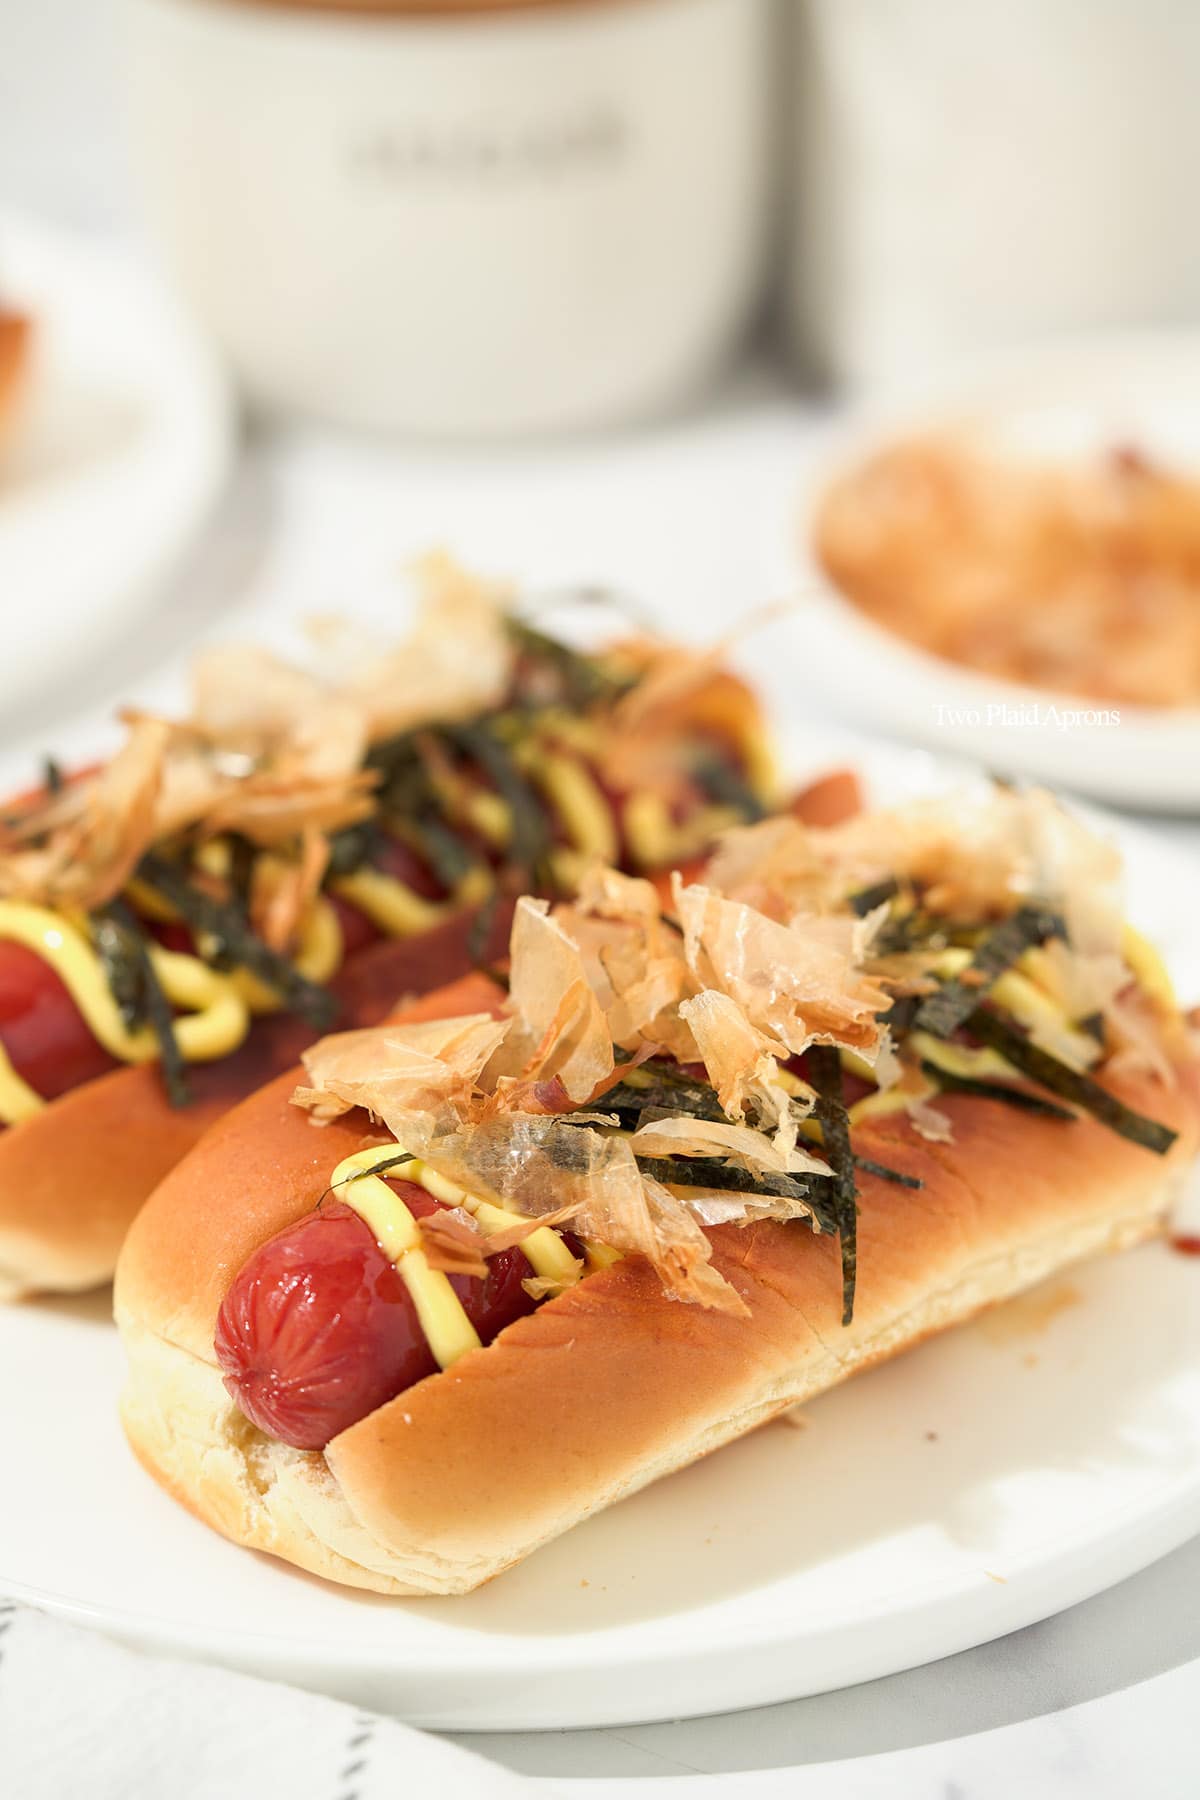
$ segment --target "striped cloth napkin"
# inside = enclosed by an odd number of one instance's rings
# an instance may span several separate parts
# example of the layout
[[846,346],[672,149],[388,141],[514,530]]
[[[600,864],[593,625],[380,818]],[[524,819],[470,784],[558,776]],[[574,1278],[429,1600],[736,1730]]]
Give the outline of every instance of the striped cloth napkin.
[[519,1776],[409,1726],[289,1687],[209,1667],[144,1656],[11,1601],[0,1600],[0,1792],[14,1800],[58,1800],[84,1794],[91,1800],[223,1800],[280,1795],[285,1800],[490,1800],[550,1800],[559,1790],[552,1784]]

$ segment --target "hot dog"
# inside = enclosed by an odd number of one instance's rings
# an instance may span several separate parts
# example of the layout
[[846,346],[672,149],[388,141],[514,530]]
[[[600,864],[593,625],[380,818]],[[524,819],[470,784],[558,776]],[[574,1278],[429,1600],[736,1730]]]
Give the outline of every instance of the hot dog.
[[648,883],[597,872],[552,914],[523,899],[514,920],[508,993],[476,976],[378,1029],[329,1038],[306,1053],[302,1080],[286,1075],[238,1107],[164,1182],[131,1231],[117,1272],[116,1313],[130,1362],[122,1415],[134,1452],[164,1486],[225,1535],[335,1580],[392,1594],[467,1592],[587,1515],[830,1385],[1083,1257],[1129,1245],[1160,1229],[1200,1137],[1196,1049],[1155,952],[1122,922],[1109,853],[1043,796],[998,792],[988,804],[908,810],[814,832],[780,819],[729,834],[701,882],[675,882],[668,916]]
[[[179,723],[135,716],[113,762],[18,798],[0,829],[0,1128],[0,1293],[87,1288],[109,1277],[127,1224],[151,1188],[226,1108],[291,1063],[322,1028],[372,1025],[403,995],[422,993],[503,949],[516,891],[565,892],[595,854],[647,871],[700,853],[724,824],[777,805],[756,702],[740,680],[708,663],[645,641],[586,658],[505,614],[494,597],[439,563],[431,573],[433,618],[402,651],[325,683],[252,652],[201,663],[192,716]],[[840,774],[821,784],[814,806],[854,806],[854,778]]]

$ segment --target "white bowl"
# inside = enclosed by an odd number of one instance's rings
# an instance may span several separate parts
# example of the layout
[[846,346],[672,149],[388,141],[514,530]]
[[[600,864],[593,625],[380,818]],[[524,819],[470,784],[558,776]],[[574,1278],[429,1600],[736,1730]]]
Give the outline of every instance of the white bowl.
[[151,224],[185,293],[258,404],[364,427],[458,436],[552,431],[618,421],[678,402],[710,374],[739,333],[758,289],[764,246],[769,15],[766,0],[598,0],[430,18],[395,9],[365,15],[217,0],[129,0],[129,85],[133,150]]
[[964,428],[980,446],[998,453],[1070,461],[1124,442],[1200,479],[1200,333],[1164,331],[1118,334],[1006,351],[955,366],[920,391],[894,391],[846,421],[835,448],[805,475],[800,509],[787,520],[786,580],[804,594],[798,620],[807,664],[821,671],[822,692],[843,714],[872,729],[910,737],[946,753],[966,755],[996,771],[1045,779],[1118,804],[1200,816],[1200,707],[1106,706],[1072,695],[1001,681],[924,651],[871,620],[831,585],[811,554],[812,524],[833,473],[854,465],[887,442],[943,427]]

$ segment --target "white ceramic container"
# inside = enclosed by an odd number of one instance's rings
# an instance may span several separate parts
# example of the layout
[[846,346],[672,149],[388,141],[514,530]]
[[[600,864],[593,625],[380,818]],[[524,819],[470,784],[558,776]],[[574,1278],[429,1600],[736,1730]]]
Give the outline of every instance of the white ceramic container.
[[711,374],[736,339],[758,290],[763,255],[769,79],[769,0],[602,0],[421,12],[382,0],[362,13],[325,5],[223,0],[127,0],[129,100],[133,154],[151,226],[184,292],[258,405],[373,428],[457,437],[555,431],[623,421],[679,402]]

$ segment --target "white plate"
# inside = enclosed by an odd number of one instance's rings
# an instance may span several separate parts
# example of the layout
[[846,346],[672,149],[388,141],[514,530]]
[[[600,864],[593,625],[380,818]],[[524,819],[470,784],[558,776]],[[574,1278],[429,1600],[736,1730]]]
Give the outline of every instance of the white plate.
[[5,652],[0,664],[0,705],[7,709],[66,677],[143,604],[206,515],[228,472],[232,449],[232,413],[227,387],[212,358],[152,278],[128,257],[94,240],[0,212],[0,287],[7,299],[32,312],[36,322],[35,354],[26,405],[0,464],[0,590]]
[[[807,1408],[804,1429],[778,1422],[587,1523],[471,1598],[405,1602],[353,1595],[227,1544],[191,1519],[142,1474],[122,1443],[112,1409],[122,1362],[103,1298],[0,1310],[0,1367],[7,1371],[4,1480],[0,1485],[0,1587],[133,1643],[283,1678],[430,1726],[486,1730],[588,1726],[708,1713],[800,1696],[907,1668],[1005,1633],[1088,1596],[1144,1566],[1200,1528],[1200,1262],[1154,1246],[1086,1269],[831,1393]],[[1129,831],[1132,915],[1163,941],[1185,992],[1200,993],[1200,954],[1189,910],[1197,869],[1186,855]],[[889,800],[945,781],[944,767],[923,753],[854,747],[878,797]],[[806,744],[796,768],[827,765],[829,745]]]
[[1200,815],[1200,708],[1167,710],[1120,706],[1118,724],[1087,719],[1090,703],[1077,697],[994,680],[918,649],[874,622],[832,588],[808,551],[809,522],[834,468],[848,467],[885,441],[932,427],[958,424],[998,452],[1070,460],[1119,444],[1134,443],[1173,466],[1200,476],[1200,334],[1162,333],[1118,336],[989,357],[940,378],[935,390],[892,398],[857,416],[840,434],[835,453],[809,472],[799,508],[786,522],[785,581],[796,585],[798,555],[804,605],[799,617],[808,664],[822,673],[822,692],[849,717],[871,728],[894,731],[952,754],[965,754],[998,770],[1034,776],[1119,804]]

